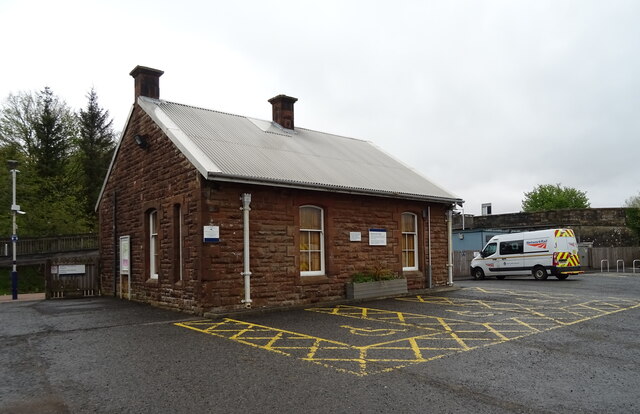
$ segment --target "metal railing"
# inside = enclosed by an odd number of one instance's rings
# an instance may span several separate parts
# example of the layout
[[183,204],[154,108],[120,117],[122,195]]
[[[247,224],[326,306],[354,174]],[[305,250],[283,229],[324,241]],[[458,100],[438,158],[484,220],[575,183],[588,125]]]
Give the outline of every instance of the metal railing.
[[[98,249],[98,236],[95,232],[88,234],[68,235],[52,237],[34,238],[19,239],[16,248],[17,248],[16,255],[21,256],[65,252],[92,250]],[[7,242],[1,252],[7,254],[10,250],[9,246],[10,242]]]

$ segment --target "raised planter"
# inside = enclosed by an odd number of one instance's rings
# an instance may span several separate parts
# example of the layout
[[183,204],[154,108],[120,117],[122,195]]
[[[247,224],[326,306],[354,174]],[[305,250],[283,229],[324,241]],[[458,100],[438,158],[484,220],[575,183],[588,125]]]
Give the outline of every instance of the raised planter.
[[403,278],[395,279],[379,281],[356,283],[347,283],[347,299],[360,299],[380,297],[391,296],[405,294],[408,292],[407,284],[407,280]]

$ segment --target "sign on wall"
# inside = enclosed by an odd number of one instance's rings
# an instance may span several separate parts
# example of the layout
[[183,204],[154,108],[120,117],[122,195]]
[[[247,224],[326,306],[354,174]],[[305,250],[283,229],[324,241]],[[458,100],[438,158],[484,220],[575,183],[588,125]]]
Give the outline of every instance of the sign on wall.
[[385,229],[369,229],[369,245],[374,246],[387,246],[387,233]]
[[361,233],[359,232],[350,232],[350,241],[355,242],[360,242],[361,240]]
[[58,265],[58,275],[76,275],[85,274],[86,272],[86,266],[83,264],[78,264],[74,265]]
[[203,228],[204,242],[219,242],[219,226],[204,226]]
[[130,274],[130,236],[120,236],[120,274],[126,274],[126,275]]

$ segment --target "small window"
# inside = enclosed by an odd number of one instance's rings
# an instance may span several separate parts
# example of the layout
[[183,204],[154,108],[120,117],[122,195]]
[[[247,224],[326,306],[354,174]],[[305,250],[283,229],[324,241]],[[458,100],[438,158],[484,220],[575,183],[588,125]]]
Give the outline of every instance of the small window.
[[299,244],[300,254],[300,266],[301,276],[305,276],[324,275],[324,243],[323,220],[323,209],[313,206],[302,206],[300,209],[300,240]]
[[158,230],[158,215],[157,210],[150,210],[148,214],[149,244],[149,248],[148,252],[149,258],[149,279],[158,279],[158,267],[159,263],[158,259],[159,253]]
[[515,240],[517,241],[500,242],[500,255],[520,254],[524,253],[523,252],[523,240]]
[[418,258],[417,249],[418,245],[417,224],[417,216],[412,213],[403,213],[401,220],[402,242],[402,260],[403,270],[418,270]]

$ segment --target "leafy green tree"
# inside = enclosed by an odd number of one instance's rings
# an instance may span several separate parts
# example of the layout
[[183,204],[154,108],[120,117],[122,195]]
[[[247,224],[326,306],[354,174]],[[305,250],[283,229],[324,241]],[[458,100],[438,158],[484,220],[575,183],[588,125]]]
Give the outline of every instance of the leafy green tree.
[[[75,140],[75,114],[48,88],[37,94],[20,93],[16,95],[10,95],[0,112],[0,155],[5,163],[7,159],[19,160],[19,173],[17,177],[17,202],[27,214],[19,217],[18,224],[21,237],[82,233],[92,230],[91,224],[84,213],[77,180],[71,172],[70,156],[75,150],[73,144]],[[2,197],[0,201],[7,205],[7,214],[0,214],[0,234],[10,235],[10,224],[9,203]],[[0,168],[0,189],[3,196],[11,193],[11,182],[6,168]]]
[[637,195],[631,197],[625,201],[625,207],[627,207],[626,214],[626,224],[635,234],[639,241],[640,239],[640,193]]
[[115,135],[112,128],[112,122],[109,118],[109,112],[101,108],[98,103],[98,97],[93,87],[87,95],[88,101],[86,109],[81,109],[79,113],[79,132],[76,145],[77,149],[76,156],[78,179],[83,197],[84,211],[90,218],[95,216],[94,208],[115,147]]
[[590,204],[585,192],[569,187],[563,187],[559,184],[553,185],[547,184],[545,185],[539,185],[530,192],[525,193],[525,197],[522,202],[522,208],[524,212],[530,212],[551,210],[558,209],[566,209],[589,208]]
[[38,113],[37,102],[37,97],[32,94],[24,92],[16,94],[10,94],[4,104],[0,113],[0,143],[3,147],[10,146],[18,149],[25,154],[27,153],[27,147],[33,142],[35,135],[34,125]]
[[640,193],[638,193],[638,195],[630,197],[630,198],[625,201],[625,207],[632,208],[640,208]]

